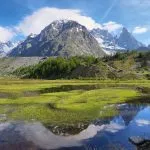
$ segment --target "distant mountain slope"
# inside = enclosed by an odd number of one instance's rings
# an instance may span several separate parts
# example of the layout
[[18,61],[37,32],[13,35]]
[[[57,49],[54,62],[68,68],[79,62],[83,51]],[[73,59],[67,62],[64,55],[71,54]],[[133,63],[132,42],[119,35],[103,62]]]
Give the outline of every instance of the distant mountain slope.
[[135,39],[135,37],[130,33],[129,32],[126,28],[123,28],[121,33],[119,37],[120,38],[118,38],[116,43],[121,47],[125,48],[127,50],[134,50],[139,48],[140,47],[144,46],[145,45]]
[[8,74],[12,72],[16,69],[20,67],[23,67],[33,65],[38,63],[44,60],[45,60],[45,58],[39,57],[7,57],[3,58],[0,58],[0,76],[3,75],[4,75]]
[[116,37],[114,37],[110,32],[109,34],[108,30],[105,30],[97,28],[98,29],[93,29],[91,32],[92,35],[94,36],[101,46],[103,48],[106,50],[122,49],[124,49],[124,48],[119,46],[119,45],[116,44]]
[[144,44],[143,44],[135,39],[135,37],[125,28],[123,28],[120,35],[117,37],[118,36],[113,36],[112,34],[107,31],[109,30],[97,29],[93,29],[91,32],[91,33],[99,43],[101,47],[105,50],[107,50],[108,53],[111,53],[117,50],[135,50],[141,47],[145,47]]
[[74,21],[73,21],[59,20],[61,21],[56,21],[51,24],[44,29],[39,35],[35,36],[30,36],[23,42],[13,49],[9,56],[20,56],[24,57],[37,56],[61,56],[66,57],[80,55],[92,55],[97,57],[101,57],[105,55],[105,53],[102,49],[98,43],[85,27]]
[[17,46],[17,43],[13,43],[9,41],[7,42],[3,43],[5,42],[0,42],[0,57],[3,57],[7,55],[13,48]]
[[150,51],[150,47],[148,46],[149,47],[144,46],[140,47],[137,49],[135,50],[143,52],[144,51]]

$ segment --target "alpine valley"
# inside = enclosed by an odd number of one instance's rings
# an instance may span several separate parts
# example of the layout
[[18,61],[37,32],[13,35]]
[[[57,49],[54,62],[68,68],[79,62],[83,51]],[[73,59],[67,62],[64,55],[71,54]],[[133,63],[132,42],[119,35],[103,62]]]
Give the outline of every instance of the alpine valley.
[[[28,35],[22,42],[0,42],[0,136],[0,150],[85,150],[132,150],[137,148],[137,150],[150,150],[150,51],[150,47],[137,40],[124,26],[121,30],[120,34],[116,35],[103,28],[97,28],[90,30],[84,26],[75,21],[69,20],[58,20],[53,22],[39,32],[34,31],[35,26],[29,22],[28,27],[32,28],[30,35],[20,32],[14,39],[16,40],[23,35]],[[32,17],[27,17],[24,19],[35,23],[37,28],[46,14],[44,10],[42,17],[37,17],[40,21],[33,21],[38,12],[33,13]],[[40,0],[33,1],[38,4]],[[80,13],[75,11],[78,17]],[[31,0],[26,2],[30,5]],[[49,13],[54,17],[57,15]],[[19,12],[21,8],[15,10]],[[26,5],[24,1],[22,6]],[[86,17],[82,16],[84,21]],[[46,12],[50,9],[46,8]],[[91,20],[89,16],[87,20]],[[14,1],[19,3],[19,0]],[[67,0],[68,3],[72,0]]]

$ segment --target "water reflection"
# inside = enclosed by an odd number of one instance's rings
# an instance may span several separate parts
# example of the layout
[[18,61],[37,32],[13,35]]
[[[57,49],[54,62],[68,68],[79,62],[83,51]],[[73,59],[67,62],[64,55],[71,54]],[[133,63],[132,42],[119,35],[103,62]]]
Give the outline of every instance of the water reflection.
[[[93,85],[64,85],[56,87],[45,88],[40,90],[34,91],[25,91],[21,93],[14,93],[0,92],[0,98],[5,98],[14,99],[18,97],[28,97],[37,96],[41,94],[51,93],[60,92],[66,92],[76,90],[86,90],[86,91],[90,90],[99,89],[103,87],[99,84],[95,84]],[[103,86],[104,88],[104,85]],[[106,86],[107,88],[107,85]]]
[[109,150],[115,149],[119,150],[120,149],[134,149],[134,146],[127,141],[130,136],[140,136],[150,138],[150,107],[146,106],[133,105],[129,105],[125,104],[126,105],[119,105],[116,107],[120,112],[118,116],[115,116],[106,120],[97,120],[89,125],[86,129],[84,129],[78,134],[65,136],[61,135],[57,135],[52,132],[48,129],[42,124],[38,122],[27,123],[23,122],[19,122],[15,123],[11,122],[3,123],[0,124],[0,135],[2,135],[0,138],[0,148],[5,145],[6,146],[13,144],[14,145],[25,145],[26,149],[29,147],[35,149],[95,149],[105,149]]

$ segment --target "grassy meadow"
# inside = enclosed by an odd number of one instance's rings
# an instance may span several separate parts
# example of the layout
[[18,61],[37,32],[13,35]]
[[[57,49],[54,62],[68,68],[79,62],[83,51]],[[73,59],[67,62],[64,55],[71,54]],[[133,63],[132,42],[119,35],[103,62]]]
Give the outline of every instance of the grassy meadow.
[[136,99],[142,100],[142,97],[147,97],[147,103],[150,98],[150,80],[137,80],[123,81],[115,80],[117,81],[109,80],[103,80],[105,81],[97,80],[28,80],[12,79],[0,78],[0,114],[6,114],[8,120],[14,120],[39,121],[45,124],[53,124],[58,125],[69,124],[73,124],[81,122],[89,122],[94,120],[98,118],[110,117],[117,113],[115,107],[109,107],[109,109],[105,109],[106,106],[114,104],[130,102],[133,103],[134,101],[137,102]]

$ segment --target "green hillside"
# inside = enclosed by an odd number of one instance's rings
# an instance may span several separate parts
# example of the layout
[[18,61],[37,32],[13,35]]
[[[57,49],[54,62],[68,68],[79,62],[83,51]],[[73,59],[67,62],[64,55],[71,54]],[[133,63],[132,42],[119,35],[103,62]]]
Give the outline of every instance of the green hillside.
[[60,57],[54,58],[49,58],[46,60],[35,65],[33,65],[26,67],[22,67],[17,69],[12,73],[18,77],[25,78],[46,79],[60,79],[64,78],[68,79],[77,78],[87,78],[108,79],[150,79],[150,52],[142,53],[136,52],[132,51],[134,52],[117,53],[116,55],[112,56],[108,56],[104,58],[95,58],[91,56],[87,57],[78,57],[64,58]]

